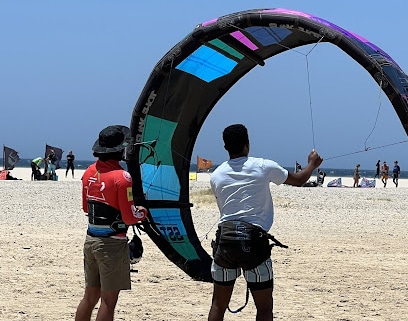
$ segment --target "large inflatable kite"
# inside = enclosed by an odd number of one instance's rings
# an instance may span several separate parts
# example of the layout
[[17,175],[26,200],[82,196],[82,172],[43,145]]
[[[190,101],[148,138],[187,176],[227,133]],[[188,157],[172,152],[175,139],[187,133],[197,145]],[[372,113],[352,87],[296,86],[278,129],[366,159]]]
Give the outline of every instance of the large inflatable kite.
[[[406,132],[408,133],[408,77],[393,59],[385,52],[369,41],[330,22],[306,13],[284,9],[259,9],[234,13],[199,24],[195,29],[169,51],[155,66],[134,108],[131,121],[132,144],[127,152],[128,168],[134,178],[133,192],[135,203],[144,202],[149,209],[148,219],[143,225],[143,229],[168,258],[195,280],[211,281],[210,269],[211,257],[202,247],[195,231],[191,215],[189,197],[189,172],[192,153],[199,131],[212,109],[226,92],[243,76],[257,66],[263,66],[266,60],[293,48],[321,42],[333,43],[367,70],[389,98]],[[138,184],[140,177],[143,184]]]

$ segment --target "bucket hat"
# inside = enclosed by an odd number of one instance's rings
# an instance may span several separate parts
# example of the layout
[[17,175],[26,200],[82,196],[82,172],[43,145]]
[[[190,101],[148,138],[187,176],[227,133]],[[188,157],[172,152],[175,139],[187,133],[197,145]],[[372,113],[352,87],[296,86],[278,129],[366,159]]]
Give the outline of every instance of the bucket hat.
[[105,128],[99,133],[99,137],[94,144],[92,148],[93,152],[99,154],[112,153],[120,151],[124,149],[129,144],[130,134],[130,130],[128,127],[120,125],[112,125]]

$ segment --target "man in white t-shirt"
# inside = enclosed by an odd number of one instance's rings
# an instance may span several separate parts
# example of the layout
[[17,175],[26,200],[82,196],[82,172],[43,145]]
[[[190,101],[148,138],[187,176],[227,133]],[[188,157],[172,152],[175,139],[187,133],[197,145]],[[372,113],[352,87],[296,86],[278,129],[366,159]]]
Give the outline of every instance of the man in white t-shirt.
[[216,240],[213,247],[214,260],[211,267],[211,271],[214,282],[212,305],[209,313],[208,320],[222,320],[229,303],[233,290],[235,281],[242,271],[252,294],[257,311],[257,320],[272,320],[273,314],[273,301],[272,297],[273,283],[273,276],[270,245],[267,233],[273,224],[274,212],[269,183],[301,186],[308,180],[315,169],[319,167],[323,160],[314,150],[308,155],[308,163],[302,170],[296,173],[289,172],[277,163],[268,159],[248,157],[250,144],[246,127],[241,124],[234,124],[224,129],[223,134],[224,146],[229,154],[230,159],[222,164],[212,173],[210,181],[212,190],[216,198],[220,213],[220,217]]

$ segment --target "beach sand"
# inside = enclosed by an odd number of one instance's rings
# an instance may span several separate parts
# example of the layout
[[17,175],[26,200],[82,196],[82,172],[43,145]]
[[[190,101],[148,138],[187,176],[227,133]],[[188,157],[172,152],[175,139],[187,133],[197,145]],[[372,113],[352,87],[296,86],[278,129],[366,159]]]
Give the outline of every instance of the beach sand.
[[[276,320],[346,320],[395,321],[408,320],[408,252],[406,248],[408,223],[407,180],[400,180],[400,186],[396,189],[390,180],[386,188],[343,188],[303,188],[271,185],[275,208],[275,222],[270,232],[283,243],[289,245],[288,249],[274,248],[272,256],[275,276],[274,301],[274,315]],[[75,179],[65,177],[65,170],[58,170],[59,181],[29,181],[31,169],[15,169],[11,173],[22,181],[0,181],[0,281],[0,320],[73,320],[76,308],[83,294],[84,285],[82,251],[87,221],[81,209],[81,171],[77,171]],[[167,259],[146,235],[141,234],[145,251],[141,262],[133,266],[140,272],[132,274],[132,291],[121,291],[114,320],[206,320],[211,302],[212,284],[194,281]],[[214,201],[201,202],[197,201],[192,209],[195,226],[204,248],[209,251],[219,214]],[[244,310],[236,315],[226,312],[225,320],[255,320],[255,308],[251,298]],[[231,303],[232,310],[242,306],[245,301],[245,284],[242,276],[237,282]],[[193,199],[197,191],[209,189],[208,175],[204,174],[189,183]],[[343,180],[343,184],[352,186],[352,178]],[[325,184],[332,179],[326,177]]]

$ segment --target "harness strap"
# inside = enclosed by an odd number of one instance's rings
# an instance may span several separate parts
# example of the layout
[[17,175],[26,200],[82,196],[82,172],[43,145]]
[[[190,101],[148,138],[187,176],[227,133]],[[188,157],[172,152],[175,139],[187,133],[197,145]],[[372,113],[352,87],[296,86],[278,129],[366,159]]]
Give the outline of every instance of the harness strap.
[[107,238],[111,236],[114,236],[115,234],[116,233],[111,233],[104,235],[97,235],[93,233],[88,230],[87,231],[87,235],[94,237]]
[[[107,204],[95,201],[88,200],[88,222],[89,222],[87,234],[91,236],[106,237],[117,235],[117,234],[126,233],[128,227],[123,221],[121,216],[121,212],[113,207]],[[97,231],[99,225],[104,229]]]
[[246,292],[246,297],[245,302],[243,306],[235,310],[231,310],[229,306],[228,304],[228,311],[235,314],[236,313],[237,313],[243,310],[246,306],[249,300],[249,288],[247,285]]
[[270,245],[272,249],[273,246],[276,246],[284,248],[288,248],[288,246],[283,244],[279,241],[272,235],[268,233],[266,233],[267,238],[271,240],[273,243]]

